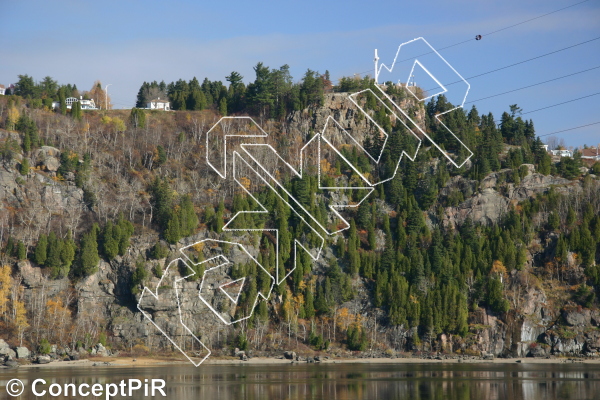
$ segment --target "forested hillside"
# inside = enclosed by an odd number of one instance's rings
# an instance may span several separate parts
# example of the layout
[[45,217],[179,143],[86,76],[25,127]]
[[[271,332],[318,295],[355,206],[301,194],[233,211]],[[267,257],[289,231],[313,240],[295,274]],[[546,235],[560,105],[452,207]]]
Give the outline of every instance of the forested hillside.
[[[328,76],[309,70],[299,83],[293,83],[287,66],[272,70],[259,62],[254,81],[245,86],[239,72],[228,75],[229,86],[207,80],[142,83],[137,100],[138,108],[157,98],[168,98],[176,111],[124,110],[50,110],[51,99],[62,102],[72,87],[42,84],[25,90],[19,81],[15,95],[0,97],[0,258],[0,336],[11,344],[40,349],[43,344],[84,351],[99,342],[120,351],[156,352],[170,345],[141,315],[136,306],[144,286],[158,285],[164,270],[182,246],[204,238],[233,240],[234,234],[222,228],[238,211],[257,210],[257,204],[230,181],[220,179],[206,163],[206,133],[223,115],[252,115],[269,135],[270,145],[292,161],[301,147],[324,127],[328,115],[361,140],[367,153],[378,153],[384,144],[374,122],[389,136],[378,164],[350,146],[344,153],[347,163],[328,155],[316,161],[324,172],[325,186],[361,186],[360,180],[349,164],[375,179],[393,176],[400,151],[416,150],[405,125],[367,91],[361,103],[372,120],[353,110],[347,94],[367,89],[377,92],[372,79],[342,78],[335,87]],[[573,158],[553,159],[544,149],[531,120],[523,120],[516,104],[498,118],[476,109],[453,111],[444,122],[475,155],[460,168],[456,168],[425,137],[414,161],[404,156],[394,178],[380,185],[357,207],[344,211],[351,227],[328,239],[322,258],[314,262],[304,255],[299,265],[245,323],[220,327],[206,319],[193,322],[198,335],[213,350],[238,347],[258,351],[297,349],[341,353],[348,350],[369,350],[388,355],[406,351],[438,351],[508,356],[584,354],[595,355],[600,345],[598,294],[600,286],[600,163],[585,165],[577,151]],[[387,82],[384,89],[440,147],[461,157],[465,151],[434,117],[454,107],[442,96],[419,104],[406,89]],[[244,218],[245,228],[279,229],[280,268],[290,270],[292,241],[303,234],[300,220],[272,190],[257,190],[257,199],[271,208],[273,214]],[[300,179],[289,173],[282,176],[286,189],[323,225],[334,224],[327,209],[332,197],[318,186],[315,169]],[[274,237],[266,231],[251,240],[261,263],[275,269]],[[177,325],[176,308],[154,306],[153,312]],[[183,305],[189,319],[207,314],[192,303]],[[348,189],[338,195],[352,205],[358,201],[356,191]],[[198,270],[185,287],[194,290],[204,270]],[[264,282],[257,280],[244,296],[251,298]],[[233,276],[256,274],[246,265]],[[199,249],[196,261],[206,255]],[[223,255],[234,250],[222,247]]]

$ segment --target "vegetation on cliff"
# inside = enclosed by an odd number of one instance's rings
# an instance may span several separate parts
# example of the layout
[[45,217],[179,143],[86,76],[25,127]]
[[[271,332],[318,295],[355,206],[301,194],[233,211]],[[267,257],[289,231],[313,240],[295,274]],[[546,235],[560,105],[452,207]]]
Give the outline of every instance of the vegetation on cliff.
[[[557,301],[548,306],[554,324],[570,330],[557,311],[569,303],[596,310],[600,284],[600,182],[584,166],[579,155],[553,161],[536,136],[533,121],[522,119],[515,104],[496,121],[492,114],[480,115],[476,107],[451,113],[446,123],[475,154],[462,168],[454,168],[426,141],[414,162],[404,157],[395,178],[378,187],[356,210],[347,212],[351,227],[327,245],[330,250],[326,268],[315,267],[308,257],[276,291],[275,299],[261,304],[253,317],[236,329],[243,331],[243,338],[258,348],[268,348],[265,332],[296,337],[316,349],[326,349],[333,343],[355,351],[368,348],[429,349],[441,346],[441,334],[456,337],[456,349],[469,349],[469,340],[478,329],[471,316],[482,308],[504,320],[525,315],[526,295],[532,285]],[[0,273],[0,317],[5,335],[36,345],[43,339],[62,346],[91,345],[101,333],[113,334],[114,321],[94,319],[78,308],[73,287],[98,272],[99,260],[127,263],[130,293],[118,300],[135,306],[135,295],[147,280],[162,276],[162,267],[149,261],[168,257],[168,246],[203,231],[219,232],[234,214],[257,206],[230,182],[218,181],[206,165],[206,133],[223,114],[259,116],[277,149],[300,148],[320,127],[311,115],[321,109],[331,110],[337,92],[374,88],[372,80],[344,78],[333,88],[328,75],[308,70],[300,83],[292,83],[287,66],[272,70],[260,63],[255,67],[256,79],[246,87],[236,71],[227,76],[230,86],[206,80],[143,83],[138,96],[138,107],[156,97],[170,98],[175,112],[135,110],[50,112],[46,99],[66,94],[70,87],[29,88],[25,78],[16,95],[0,98],[0,158],[3,166],[2,181],[6,181],[0,212],[0,258],[4,266]],[[365,155],[350,151],[344,156],[374,177],[395,170],[394,155],[409,146],[407,128],[390,117],[388,110],[367,96],[365,106],[373,119],[389,133],[389,142],[376,169]],[[280,265],[289,268],[292,242],[301,229],[299,220],[272,191],[263,191],[259,200],[274,210],[273,220],[261,215],[244,223],[279,229]],[[442,95],[422,106],[411,101],[405,90],[388,83],[385,90],[398,102],[407,103],[429,136],[448,149],[461,149],[434,117],[452,108]],[[322,224],[327,225],[327,198],[320,192],[315,175],[301,178],[284,177],[286,187]],[[23,295],[20,261],[29,260],[49,281],[68,278],[68,288],[50,299]],[[325,164],[326,178],[333,182],[350,182],[357,177],[342,163]],[[260,258],[266,265],[275,265],[273,243],[265,233]],[[54,329],[39,321],[39,313],[60,318],[65,327]],[[375,152],[383,145],[376,135],[366,135],[362,145]],[[495,201],[494,210],[475,212],[476,202],[483,198]],[[146,248],[132,248],[132,239],[153,238]],[[348,118],[351,123],[368,125],[358,113]],[[377,326],[387,328],[386,337],[378,337]],[[114,347],[127,340],[114,334]],[[344,194],[352,201],[354,194],[348,189]],[[144,343],[143,336],[127,343]],[[63,196],[61,201],[51,194],[57,191]]]

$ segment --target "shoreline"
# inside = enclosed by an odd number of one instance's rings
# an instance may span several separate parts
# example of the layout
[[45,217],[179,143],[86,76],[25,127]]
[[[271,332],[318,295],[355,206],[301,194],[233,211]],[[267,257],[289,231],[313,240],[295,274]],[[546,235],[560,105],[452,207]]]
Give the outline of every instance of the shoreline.
[[[557,358],[496,358],[488,360],[477,358],[451,358],[433,359],[414,357],[400,358],[335,358],[325,359],[315,364],[437,364],[512,364],[516,363],[525,364],[563,364],[568,363],[591,364],[600,364],[600,359],[588,359],[571,357]],[[192,365],[187,359],[164,359],[148,357],[142,357],[135,359],[131,357],[94,357],[88,359],[73,361],[54,361],[47,364],[30,364],[20,365],[18,369],[45,368],[100,367],[137,367],[184,365]],[[226,358],[214,358],[206,360],[202,365],[273,365],[296,364],[307,364],[307,361],[293,361],[285,358],[263,357],[257,357],[244,361],[231,357]]]

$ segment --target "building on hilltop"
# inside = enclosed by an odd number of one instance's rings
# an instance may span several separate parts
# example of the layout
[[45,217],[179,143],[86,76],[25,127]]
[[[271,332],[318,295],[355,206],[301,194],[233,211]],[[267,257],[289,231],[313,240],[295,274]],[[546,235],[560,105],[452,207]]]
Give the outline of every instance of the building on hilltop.
[[[80,100],[74,97],[70,97],[65,100],[66,107],[67,109],[71,109],[73,103],[78,102],[81,104],[81,109],[84,110],[97,110],[97,108],[93,99],[88,100],[82,98],[84,97],[80,96]],[[52,108],[56,109],[60,108],[60,102],[56,101],[52,103]]]
[[593,148],[582,149],[581,152],[582,154],[581,158],[584,159],[589,159],[597,161],[600,161],[600,143],[597,147]]
[[5,95],[6,90],[5,86],[0,84],[0,95]]
[[170,102],[165,100],[162,100],[159,98],[156,99],[151,101],[147,103],[147,109],[152,109],[168,111],[170,110]]
[[557,150],[551,150],[550,152],[553,156],[568,157],[573,157],[573,154],[571,150],[561,149]]

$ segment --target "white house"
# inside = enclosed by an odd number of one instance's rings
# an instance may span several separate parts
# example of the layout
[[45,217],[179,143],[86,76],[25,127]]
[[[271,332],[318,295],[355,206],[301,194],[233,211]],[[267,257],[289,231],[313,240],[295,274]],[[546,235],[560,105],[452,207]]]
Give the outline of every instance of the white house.
[[96,110],[97,108],[93,99],[88,100],[80,99],[79,101],[81,105],[81,109],[83,110],[87,109],[88,110]]
[[5,87],[5,86],[0,84],[0,95],[5,95],[6,88]]
[[147,109],[154,109],[168,111],[170,110],[170,102],[165,100],[162,100],[159,98],[156,99],[151,101],[147,103]]
[[551,150],[552,155],[556,156],[565,157],[572,157],[573,155],[571,151],[569,150],[562,149],[560,150]]
[[[74,97],[70,97],[65,100],[66,107],[67,109],[71,109],[73,103],[78,102],[81,104],[81,109],[84,110],[96,110],[97,108],[93,99],[88,100],[84,99],[80,95],[80,99],[78,99]],[[60,102],[56,101],[52,103],[52,107],[57,110],[60,106]]]

